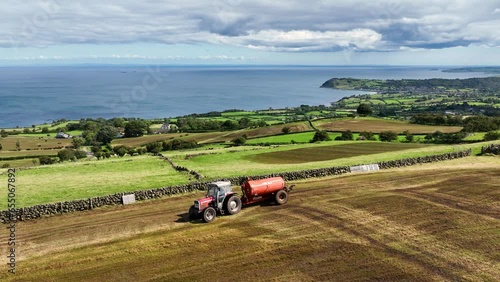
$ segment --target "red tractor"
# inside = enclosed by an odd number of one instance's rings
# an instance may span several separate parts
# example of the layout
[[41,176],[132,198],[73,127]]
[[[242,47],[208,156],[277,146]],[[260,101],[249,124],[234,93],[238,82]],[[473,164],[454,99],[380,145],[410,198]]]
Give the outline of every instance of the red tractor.
[[242,206],[265,201],[273,200],[280,205],[285,204],[288,200],[288,193],[293,189],[294,185],[290,187],[286,187],[282,177],[274,177],[258,180],[252,180],[248,179],[241,185],[242,193],[241,199],[232,189],[232,184],[228,181],[219,181],[208,184],[208,191],[206,197],[194,201],[194,205],[189,208],[189,220],[195,220],[200,218],[207,223],[211,222],[216,218],[217,214],[236,214],[241,210]]

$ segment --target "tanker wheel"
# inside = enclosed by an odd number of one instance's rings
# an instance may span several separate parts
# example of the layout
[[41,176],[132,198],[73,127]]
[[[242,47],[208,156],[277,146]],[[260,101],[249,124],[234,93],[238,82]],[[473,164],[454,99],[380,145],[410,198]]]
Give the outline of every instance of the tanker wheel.
[[283,190],[279,190],[275,195],[275,200],[278,205],[281,205],[285,204],[288,200],[288,195],[287,191]]
[[209,223],[213,221],[216,217],[216,211],[213,207],[209,207],[205,209],[203,213],[203,218],[204,222]]
[[198,215],[198,214],[195,207],[194,206],[193,204],[189,209],[188,216],[189,214],[189,220],[193,220],[197,219]]
[[235,196],[231,196],[228,200],[226,204],[226,210],[229,214],[233,215],[238,213],[241,209],[242,205],[241,199],[239,197]]

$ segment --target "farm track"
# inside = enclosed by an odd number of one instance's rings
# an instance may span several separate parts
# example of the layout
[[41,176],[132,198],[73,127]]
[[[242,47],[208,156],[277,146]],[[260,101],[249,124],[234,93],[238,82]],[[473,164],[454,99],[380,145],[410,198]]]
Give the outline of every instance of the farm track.
[[[458,160],[399,169],[300,181],[286,206],[258,205],[243,209],[239,215],[219,217],[211,224],[185,222],[185,213],[193,199],[203,194],[198,193],[144,202],[129,206],[118,206],[18,223],[19,267],[16,276],[8,276],[4,265],[0,275],[0,280],[11,281],[117,281],[258,281],[263,280],[286,281],[351,281],[374,280],[437,281],[472,280],[495,281],[500,275],[500,234],[499,204],[500,200],[500,163],[497,158],[470,158],[470,165]],[[231,272],[208,271],[222,266]],[[7,236],[2,234],[0,245]]]

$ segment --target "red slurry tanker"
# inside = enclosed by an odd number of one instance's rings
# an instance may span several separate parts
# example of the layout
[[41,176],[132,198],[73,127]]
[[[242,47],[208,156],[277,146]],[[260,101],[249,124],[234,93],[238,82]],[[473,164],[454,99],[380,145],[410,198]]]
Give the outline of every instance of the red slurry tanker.
[[193,220],[201,218],[206,222],[212,222],[215,218],[217,214],[236,214],[241,210],[242,206],[265,201],[274,201],[280,205],[285,204],[288,200],[288,193],[293,189],[294,185],[286,187],[282,177],[274,177],[258,180],[252,180],[248,179],[241,185],[242,191],[241,199],[232,189],[232,184],[228,181],[219,181],[208,184],[208,191],[206,197],[194,201],[194,205],[189,208],[189,219]]

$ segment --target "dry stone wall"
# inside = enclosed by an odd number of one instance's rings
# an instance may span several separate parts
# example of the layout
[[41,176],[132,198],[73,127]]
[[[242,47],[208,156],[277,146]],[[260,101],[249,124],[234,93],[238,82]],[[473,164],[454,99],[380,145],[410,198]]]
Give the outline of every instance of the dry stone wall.
[[481,150],[481,154],[491,154],[500,155],[500,144],[489,144],[491,145],[483,146]]
[[[118,205],[122,204],[122,196],[128,194],[135,194],[136,200],[138,201],[158,198],[190,192],[204,190],[209,181],[203,182],[195,182],[183,185],[179,185],[139,191],[120,193],[86,199],[39,205],[17,209],[10,211],[0,211],[0,222],[5,223],[15,219],[21,221],[39,218],[44,216],[48,216],[78,211],[91,210],[98,207],[112,205]],[[252,179],[260,179],[269,177],[280,176],[287,181],[344,174],[350,172],[350,167],[345,166],[327,168],[277,173],[253,176],[248,176]],[[428,163],[466,157],[471,155],[471,149],[465,151],[448,153],[444,154],[382,162],[377,163],[381,169],[385,169],[409,166],[424,163]],[[211,181],[230,181],[234,184],[242,184],[247,178],[247,176],[217,179]]]

